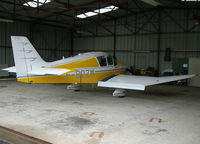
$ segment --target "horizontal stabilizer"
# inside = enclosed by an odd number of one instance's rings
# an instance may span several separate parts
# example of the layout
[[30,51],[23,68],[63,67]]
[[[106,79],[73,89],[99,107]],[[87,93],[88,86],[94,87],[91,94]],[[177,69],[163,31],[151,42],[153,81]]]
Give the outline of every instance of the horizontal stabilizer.
[[11,72],[16,73],[16,67],[14,65],[13,67],[9,67],[4,69],[1,69],[9,72]]
[[75,71],[75,70],[70,69],[66,69],[54,68],[39,68],[28,72],[28,75],[61,75]]
[[[27,74],[30,75],[60,75],[68,73],[75,71],[74,69],[68,69],[52,68],[37,68],[34,70],[28,71]],[[1,70],[9,71],[7,72],[12,72],[16,73],[16,68],[14,65],[13,67],[9,67]]]
[[174,81],[191,78],[195,76],[196,75],[183,75],[175,76],[157,77],[140,76],[128,75],[116,75],[116,76],[108,78],[109,79],[103,80],[98,82],[98,86],[103,87],[115,88],[124,89],[141,90],[145,90],[146,85],[147,86],[159,84]]

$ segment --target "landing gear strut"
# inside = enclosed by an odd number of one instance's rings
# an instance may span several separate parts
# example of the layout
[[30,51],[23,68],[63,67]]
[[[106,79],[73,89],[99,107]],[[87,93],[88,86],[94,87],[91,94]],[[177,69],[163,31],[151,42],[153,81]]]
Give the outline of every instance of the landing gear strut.
[[120,97],[122,98],[125,97],[126,94],[126,90],[122,89],[115,89],[114,93],[113,91],[113,96]]
[[80,91],[81,85],[78,83],[74,83],[72,84],[67,86],[67,90],[68,89],[76,91]]

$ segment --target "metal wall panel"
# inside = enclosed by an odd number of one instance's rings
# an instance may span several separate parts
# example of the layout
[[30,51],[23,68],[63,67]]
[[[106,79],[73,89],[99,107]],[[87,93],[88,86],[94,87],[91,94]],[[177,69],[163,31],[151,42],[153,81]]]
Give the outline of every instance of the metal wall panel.
[[100,37],[98,38],[89,37],[85,38],[75,38],[74,49],[75,47],[75,52],[82,52],[95,51],[99,51],[112,52],[113,48],[113,38],[111,37]]
[[[116,43],[116,55],[120,61],[126,63],[130,66],[134,65],[137,68],[146,68],[151,66],[156,68],[157,62],[158,36],[156,29],[156,26],[158,29],[158,15],[155,15],[151,21],[151,22],[142,27],[152,15],[154,13],[149,13],[147,16],[143,15],[138,15],[137,19],[138,24],[135,25],[135,16],[119,19],[116,22],[117,27],[116,30],[117,34]],[[30,24],[21,22],[7,23],[0,22],[0,63],[4,64],[5,63],[9,65],[9,66],[13,65],[13,59],[10,41],[10,35],[23,35],[29,37],[32,35],[31,38],[32,43],[39,52],[44,59],[48,61],[51,61],[62,58],[62,56],[67,57],[69,56],[70,47],[71,43],[70,37],[70,33],[68,30],[60,29],[43,25],[34,25],[31,29]],[[200,31],[200,29],[197,19],[190,20],[186,23],[184,19],[191,16],[192,14],[185,11],[179,10],[181,11],[168,11],[161,14],[164,21],[161,24],[160,59],[160,67],[161,71],[168,68],[171,68],[172,62],[164,62],[165,48],[171,48],[172,52],[172,58],[185,57],[200,57],[200,33],[196,32],[184,32],[180,25],[183,27],[194,28],[193,30]],[[109,32],[102,28],[98,27],[98,29],[91,26],[87,28],[100,34],[107,35],[103,37],[80,37],[74,38],[74,55],[81,52],[94,51],[104,51],[113,54],[114,44],[114,39]],[[114,26],[113,28],[114,21],[110,21],[102,24],[111,31],[114,32]],[[135,32],[135,27],[142,28],[140,32],[136,35],[132,34]],[[172,18],[166,16],[171,13],[173,13]],[[155,32],[154,34],[150,34],[149,31]],[[179,19],[175,22],[171,19]],[[196,13],[194,14],[199,14],[198,10]]]
[[80,38],[76,39],[75,37],[74,42],[75,40],[74,45],[74,54],[75,54],[91,51],[95,51],[95,38],[90,37],[88,38]]
[[[157,54],[157,50],[158,46],[157,47],[158,40],[157,35],[138,35],[135,40],[135,36],[123,36],[117,37],[116,50],[116,54],[118,58],[118,59],[124,62],[129,65],[129,66],[134,65],[138,68],[146,68],[149,66],[156,67]],[[161,71],[165,69],[171,68],[172,64],[171,62],[166,62],[164,61],[165,49],[167,48],[171,48],[172,52],[172,58],[185,57],[200,57],[200,34],[162,34],[161,37],[161,46],[160,63]],[[113,37],[100,37],[90,38],[86,37],[88,38],[76,38],[75,41],[75,49],[78,50],[92,51],[96,50],[100,50],[112,53],[113,47]]]
[[6,38],[5,33],[6,35],[5,30],[5,24],[7,23],[1,23],[0,21],[0,64],[5,64],[6,53],[5,40],[5,36]]
[[18,22],[10,23],[0,22],[0,58],[1,56],[0,63],[3,64],[8,64],[9,66],[14,65],[13,62],[14,61],[13,58],[11,46],[11,43],[10,36],[17,35],[26,35],[24,36],[28,35],[29,26],[27,24],[23,23],[16,23]]
[[34,30],[32,35],[33,39],[33,43],[36,48],[41,51],[41,56],[47,61],[52,61],[63,58],[62,57],[62,56],[67,57],[69,56],[69,51],[71,43],[70,38],[70,33],[68,30],[64,30],[51,27],[42,25],[37,25],[33,28]]
[[170,62],[165,62],[164,59],[164,54],[165,48],[171,48],[172,52],[172,58],[196,57],[200,57],[200,46],[199,48],[200,42],[200,34],[192,34],[194,33],[189,34],[185,33],[186,34],[170,34],[162,35],[161,44],[161,57],[160,59],[161,63],[161,67],[162,71],[164,69],[170,68],[172,67],[172,63]]
[[[158,12],[153,17],[154,13],[143,14],[135,16],[125,17],[127,18],[118,19],[116,23],[117,27],[116,28],[117,39],[116,44],[116,55],[118,59],[130,66],[134,65],[137,68],[142,68],[146,69],[147,67],[151,66],[156,68],[157,66],[158,36],[158,20],[161,20],[160,52],[160,72],[165,69],[172,68],[172,62],[168,62],[164,61],[165,49],[170,47],[172,51],[171,56],[173,60],[173,58],[196,57],[200,57],[200,27],[199,25],[200,21],[198,21],[192,16],[196,15],[200,15],[200,11],[190,11],[192,12],[181,10],[164,10],[161,15],[161,19],[159,19]],[[101,34],[105,33],[105,37],[77,37],[75,40],[76,45],[75,46],[76,50],[80,50],[83,49],[88,51],[93,50],[102,50],[111,53],[114,46],[113,41],[113,37],[104,30],[101,32],[102,28],[98,28],[97,31]],[[105,27],[114,32],[114,21],[102,23]],[[134,35],[135,27],[141,31]],[[187,32],[186,29],[192,29],[194,32]],[[148,20],[152,16],[153,16],[149,23]],[[135,23],[137,17],[137,26]],[[89,29],[93,29],[90,25]]]
[[68,30],[64,29],[60,29],[48,26],[42,25],[31,25],[28,23],[18,22],[10,23],[0,22],[0,64],[8,64],[9,66],[13,66],[14,64],[13,56],[11,46],[10,36],[14,35],[19,36],[24,36],[28,37],[33,45],[39,53],[44,60],[48,61],[52,61],[63,58],[62,57],[62,56],[67,57],[69,56],[69,51],[71,43],[70,39],[70,33]]
[[[142,36],[118,36],[116,40],[116,55],[118,59],[119,60],[125,63],[130,66],[134,65],[137,67],[141,68],[145,68],[149,66],[155,66],[155,62],[156,58],[155,52],[152,51],[157,49],[157,36],[146,36],[140,35]],[[75,41],[75,48],[76,50],[81,52],[82,51],[102,51],[107,52],[111,54],[113,54],[114,43],[113,38],[114,37],[88,37],[82,38],[76,38]]]

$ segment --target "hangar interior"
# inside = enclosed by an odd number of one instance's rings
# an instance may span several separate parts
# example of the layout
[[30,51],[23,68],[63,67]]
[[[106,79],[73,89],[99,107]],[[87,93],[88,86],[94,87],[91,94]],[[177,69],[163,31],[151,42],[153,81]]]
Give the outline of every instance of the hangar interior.
[[[101,51],[109,53],[117,57],[118,60],[127,64],[130,71],[142,75],[151,75],[194,74],[200,74],[200,4],[198,0],[191,1],[187,0],[71,0],[0,0],[0,68],[15,66],[14,62],[10,37],[13,36],[26,36],[34,46],[44,60],[49,61],[53,61],[86,52],[95,51]],[[199,90],[200,84],[199,77],[194,77],[189,85],[196,87],[160,85],[150,88],[145,92],[129,91],[127,97],[123,99],[115,99],[109,96],[112,91],[93,86],[92,91],[90,86],[83,87],[82,94],[66,90],[65,85],[28,85],[8,80],[1,80],[0,94],[2,101],[0,104],[2,117],[0,121],[0,125],[7,127],[34,137],[55,143],[85,143],[89,144],[112,143],[179,143],[183,144],[192,143],[200,143],[199,135],[200,131],[199,122],[200,117],[199,112],[200,108],[199,101]],[[14,75],[0,70],[0,77],[3,78]],[[0,138],[4,137],[0,130]],[[159,120],[154,123],[154,118]],[[97,132],[99,136],[95,137]],[[150,68],[151,74],[148,73]]]
[[[139,0],[133,1],[124,0],[114,1],[72,1],[68,6],[68,2],[59,1],[55,1],[36,8],[24,6],[25,1],[19,1],[17,0],[12,2],[4,0],[1,3],[1,31],[1,56],[0,63],[3,64],[14,65],[11,47],[10,36],[13,35],[20,35],[27,36],[45,60],[51,61],[77,54],[82,52],[95,51],[104,51],[116,55],[119,60],[130,66],[134,66],[140,68],[154,67],[160,72],[168,68],[172,68],[172,61],[164,61],[165,52],[167,47],[171,49],[171,58],[177,58],[200,57],[198,45],[199,43],[199,3],[175,1],[159,1],[163,5],[155,7]],[[76,17],[76,15],[104,7],[109,6],[110,4],[120,8],[111,12],[101,14],[83,19]],[[12,20],[4,23],[4,18]]]

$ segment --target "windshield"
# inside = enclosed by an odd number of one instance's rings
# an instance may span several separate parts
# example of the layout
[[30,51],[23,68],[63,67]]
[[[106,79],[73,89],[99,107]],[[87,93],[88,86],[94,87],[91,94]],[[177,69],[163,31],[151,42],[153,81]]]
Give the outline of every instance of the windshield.
[[116,66],[117,65],[117,61],[116,57],[109,55],[107,56],[101,56],[97,57],[97,59],[99,63],[100,66],[108,66],[106,65],[112,66],[112,65]]
[[101,66],[107,66],[107,64],[106,57],[104,56],[101,56],[97,57],[100,67]]

